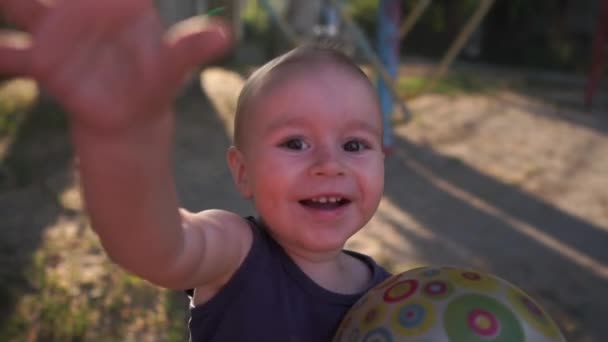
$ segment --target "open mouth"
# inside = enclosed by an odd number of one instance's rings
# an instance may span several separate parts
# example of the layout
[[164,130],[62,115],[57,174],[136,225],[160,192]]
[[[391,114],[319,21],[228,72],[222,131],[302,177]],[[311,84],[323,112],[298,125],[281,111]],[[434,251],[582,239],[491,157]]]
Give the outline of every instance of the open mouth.
[[299,203],[307,207],[315,209],[322,209],[327,210],[336,209],[344,206],[350,203],[351,201],[343,197],[337,196],[319,196],[321,197],[316,197],[308,199],[300,200]]

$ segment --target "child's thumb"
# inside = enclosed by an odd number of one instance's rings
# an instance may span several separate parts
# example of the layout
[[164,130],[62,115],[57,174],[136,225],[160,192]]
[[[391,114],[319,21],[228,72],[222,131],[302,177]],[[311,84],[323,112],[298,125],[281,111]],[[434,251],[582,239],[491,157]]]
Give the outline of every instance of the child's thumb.
[[227,25],[223,22],[218,20],[199,17],[194,17],[178,23],[169,30],[166,37],[169,45],[170,57],[170,61],[179,71],[184,72],[195,66],[208,63],[224,55],[233,46],[233,36],[231,31]]

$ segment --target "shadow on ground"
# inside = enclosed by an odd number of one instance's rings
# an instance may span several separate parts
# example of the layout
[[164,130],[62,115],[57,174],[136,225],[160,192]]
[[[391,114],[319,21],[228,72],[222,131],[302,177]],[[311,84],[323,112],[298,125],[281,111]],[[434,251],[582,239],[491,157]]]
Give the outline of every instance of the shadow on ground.
[[[382,217],[402,239],[414,246],[419,257],[432,263],[465,266],[471,266],[474,259],[481,260],[480,266],[520,286],[540,301],[559,322],[570,341],[608,341],[608,330],[602,320],[608,311],[608,302],[605,298],[605,290],[608,286],[608,233],[605,227],[599,227],[567,213],[512,186],[485,175],[454,158],[443,156],[429,148],[415,144],[398,136],[393,155],[386,160],[387,175],[385,196],[395,206],[412,218],[417,226],[424,227],[431,235],[422,235],[404,222],[390,222],[390,217]],[[384,248],[393,250],[393,259],[404,253],[396,245],[394,239],[387,239],[380,234],[373,234],[375,240]]]
[[[40,322],[14,321],[21,300],[25,295],[32,296],[38,302],[46,300],[32,282],[32,272],[44,272],[45,267],[53,267],[56,260],[36,259],[35,254],[45,243],[45,232],[66,217],[87,221],[83,210],[66,208],[60,198],[63,191],[74,184],[73,152],[70,144],[66,117],[61,108],[48,98],[43,98],[31,111],[19,126],[14,140],[2,161],[2,172],[0,180],[0,283],[0,336],[18,337],[18,340],[39,340],[46,338],[53,340],[52,336],[40,337],[39,326],[47,324],[46,330],[53,326],[53,322]],[[207,97],[201,92],[198,84],[190,84],[181,95],[176,104],[177,122],[174,157],[176,182],[183,206],[191,210],[200,210],[206,208],[226,208],[247,214],[247,204],[239,198],[232,183],[225,161],[225,152],[229,142],[222,124],[214,113]],[[102,317],[94,328],[97,332],[92,338],[115,338],[119,340],[151,340],[166,335],[167,331],[156,331],[165,328],[152,321],[141,321],[144,317],[130,317],[126,320],[117,312],[114,317]],[[176,303],[183,302],[182,311],[187,309],[184,292],[175,292]],[[156,299],[149,303],[133,303],[154,310],[158,310]],[[55,301],[68,303],[81,302],[82,298],[62,298]],[[139,298],[150,290],[138,288],[132,296]],[[88,270],[82,269],[76,275],[70,274],[78,282]],[[108,284],[108,279],[100,279],[101,286],[122,286],[122,284]],[[44,320],[44,313],[28,312],[38,320]],[[98,313],[102,315],[107,314],[107,308],[99,308]],[[99,299],[84,299],[94,306]],[[72,336],[72,341],[83,340],[78,336]],[[187,337],[183,335],[174,340],[182,340]],[[37,306],[26,311],[38,310]],[[99,254],[98,248],[91,253]],[[168,315],[172,309],[166,308]],[[83,284],[74,284],[77,288]],[[187,333],[184,324],[183,333]]]
[[39,247],[44,229],[55,221],[60,214],[69,215],[75,214],[62,208],[58,201],[58,192],[62,190],[70,180],[68,171],[71,167],[72,152],[69,145],[64,114],[58,106],[47,98],[42,98],[27,114],[26,118],[19,126],[14,140],[1,163],[2,169],[0,180],[0,216],[1,220],[0,257],[0,300],[3,304],[0,313],[0,327],[4,324],[7,317],[14,309],[14,305],[23,294],[32,290],[27,279],[28,270],[31,265],[33,254]]

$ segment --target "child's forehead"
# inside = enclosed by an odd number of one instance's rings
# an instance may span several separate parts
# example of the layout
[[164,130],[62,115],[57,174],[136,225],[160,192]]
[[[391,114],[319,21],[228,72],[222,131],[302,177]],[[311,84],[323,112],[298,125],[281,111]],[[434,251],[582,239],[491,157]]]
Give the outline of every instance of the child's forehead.
[[[287,70],[273,74],[259,88],[252,102],[253,107],[264,107],[273,106],[281,103],[286,105],[300,103],[307,100],[326,105],[333,105],[351,103],[356,102],[358,106],[364,103],[376,103],[376,92],[365,80],[351,72],[334,68],[327,67],[322,69],[309,69],[302,67],[297,69]],[[304,103],[310,106],[311,103]]]
[[338,134],[357,132],[366,132],[373,136],[380,135],[382,130],[382,124],[379,120],[375,120],[375,114],[370,112],[366,112],[359,116],[353,115],[346,117],[339,117],[328,115],[310,115],[294,112],[287,112],[283,115],[277,116],[267,116],[258,120],[257,131],[258,135],[272,135],[277,132],[293,130],[304,132],[326,132],[331,131]]
[[329,62],[324,63],[320,63],[289,65],[279,69],[272,70],[260,78],[259,84],[255,86],[256,90],[253,95],[252,102],[256,102],[262,104],[279,96],[294,96],[289,90],[294,88],[306,95],[308,91],[317,90],[321,88],[328,88],[341,89],[346,87],[364,89],[369,96],[359,100],[370,100],[375,101],[375,90],[365,75],[361,74],[351,68],[333,63]]
[[324,65],[310,65],[308,66],[300,64],[295,64],[293,65],[286,65],[278,66],[267,71],[263,74],[259,76],[254,85],[258,90],[255,96],[262,97],[266,95],[277,87],[288,83],[292,83],[298,80],[313,80],[317,77],[318,73],[313,71],[319,71],[328,67]]
[[322,72],[312,72],[304,70],[282,77],[270,87],[264,89],[259,96],[259,101],[253,105],[250,115],[252,126],[263,127],[267,130],[273,131],[275,127],[283,127],[308,126],[335,120],[343,126],[355,123],[371,122],[368,126],[381,126],[379,110],[373,89],[369,89],[363,82],[356,80],[350,75],[335,75],[333,69]]
[[[366,107],[370,109],[359,119],[364,120],[381,121],[378,102],[375,90],[369,79],[356,65],[326,58],[315,58],[311,60],[301,60],[281,64],[267,65],[253,75],[244,88],[239,101],[240,110],[237,114],[237,119],[235,123],[235,135],[237,143],[253,133],[258,134],[264,133],[259,129],[275,119],[277,115],[282,115],[281,110],[287,108],[287,111],[306,111],[312,103],[317,104],[317,108],[329,106],[342,112],[350,102],[350,107]],[[336,97],[329,96],[332,92]]]

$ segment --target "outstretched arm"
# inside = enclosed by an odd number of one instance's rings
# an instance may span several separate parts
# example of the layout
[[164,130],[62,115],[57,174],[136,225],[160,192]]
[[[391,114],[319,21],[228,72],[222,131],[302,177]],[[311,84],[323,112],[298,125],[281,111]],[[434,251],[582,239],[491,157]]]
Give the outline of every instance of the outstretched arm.
[[[9,18],[29,33],[29,37],[5,36],[0,41],[0,73],[33,77],[69,111],[73,139],[80,167],[86,203],[93,225],[110,257],[125,268],[155,283],[169,287],[191,286],[216,274],[195,272],[200,267],[195,260],[207,252],[202,249],[209,239],[221,241],[229,236],[197,233],[201,219],[189,221],[190,214],[180,213],[171,168],[171,154],[173,127],[172,102],[184,76],[192,66],[208,62],[222,54],[230,45],[230,33],[223,24],[198,18],[179,23],[165,33],[151,0],[102,0],[56,1],[54,5],[42,0],[0,0],[0,7]],[[188,279],[187,274],[192,274],[197,279]]]

